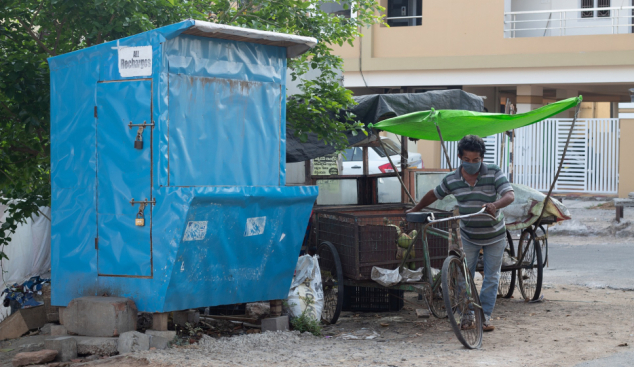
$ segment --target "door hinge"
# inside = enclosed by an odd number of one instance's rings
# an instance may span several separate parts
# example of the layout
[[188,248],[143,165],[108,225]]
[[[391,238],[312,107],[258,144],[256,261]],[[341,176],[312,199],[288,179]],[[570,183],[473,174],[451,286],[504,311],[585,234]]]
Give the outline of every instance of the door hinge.
[[95,238],[95,249],[98,249],[98,238],[99,237]]
[[94,117],[97,118],[98,118],[97,106],[94,106]]

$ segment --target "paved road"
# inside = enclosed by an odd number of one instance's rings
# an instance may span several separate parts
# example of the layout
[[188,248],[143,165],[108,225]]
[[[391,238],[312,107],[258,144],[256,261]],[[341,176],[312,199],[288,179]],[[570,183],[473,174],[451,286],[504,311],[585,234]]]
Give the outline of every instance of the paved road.
[[610,288],[624,290],[634,290],[634,241],[627,243],[610,243],[610,237],[605,237],[605,242],[596,237],[591,239],[592,243],[570,245],[571,237],[558,238],[553,236],[549,244],[549,267],[544,269],[544,284],[573,284],[601,288]]
[[[544,269],[544,284],[573,284],[591,287],[620,289],[627,290],[634,290],[634,240],[626,242],[620,240],[616,241],[611,237],[576,238],[570,237],[552,237],[549,245],[549,267]],[[615,354],[607,357],[579,364],[574,367],[624,367],[634,365],[634,351]],[[570,241],[575,241],[573,245]]]

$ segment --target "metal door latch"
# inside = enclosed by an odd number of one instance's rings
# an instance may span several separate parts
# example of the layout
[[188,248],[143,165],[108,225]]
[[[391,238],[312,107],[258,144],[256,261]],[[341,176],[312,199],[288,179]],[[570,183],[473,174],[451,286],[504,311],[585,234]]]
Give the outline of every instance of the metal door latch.
[[145,225],[144,212],[146,205],[145,203],[141,203],[139,206],[139,210],[136,216],[135,223],[136,226],[143,226]]
[[144,129],[144,127],[139,127],[138,131],[137,132],[136,138],[134,142],[134,148],[137,149],[143,149],[143,140],[142,136]]

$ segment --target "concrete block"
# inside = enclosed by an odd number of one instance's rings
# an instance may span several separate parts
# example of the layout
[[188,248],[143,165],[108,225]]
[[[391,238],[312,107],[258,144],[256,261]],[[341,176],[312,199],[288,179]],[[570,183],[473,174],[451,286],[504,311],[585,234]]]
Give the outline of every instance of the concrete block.
[[150,346],[150,336],[136,331],[130,331],[121,334],[118,340],[118,352],[121,354],[149,350]]
[[173,318],[174,324],[184,326],[187,322],[191,325],[195,325],[199,323],[200,319],[200,313],[196,310],[188,310],[186,311],[175,311],[173,314]]
[[51,325],[50,331],[50,335],[55,336],[59,336],[68,335],[68,333],[66,327],[62,325]]
[[262,332],[271,331],[289,331],[289,320],[288,316],[279,316],[277,317],[262,319],[261,324],[261,328]]
[[58,354],[56,359],[63,362],[69,361],[77,358],[77,346],[76,339],[71,336],[65,336],[63,337],[50,338],[45,340],[45,349],[56,350]]
[[416,309],[415,311],[418,318],[429,318],[430,316],[430,311],[427,309]]
[[148,335],[161,337],[167,339],[168,341],[172,341],[176,336],[176,331],[160,331],[148,329],[144,333]]
[[44,306],[39,306],[31,308],[21,309],[4,319],[0,324],[0,340],[2,340],[18,338],[30,330],[38,329],[44,326],[47,322]]
[[114,337],[74,337],[77,341],[77,351],[78,355],[87,355],[110,356],[117,354],[118,350],[118,338]]
[[45,349],[40,351],[32,352],[25,352],[16,354],[13,359],[12,362],[13,367],[18,367],[37,364],[41,364],[53,361],[59,353],[55,350],[49,350]]
[[93,296],[78,298],[71,301],[68,306],[62,313],[63,324],[70,333],[87,336],[108,337],[118,336],[123,333],[130,331],[136,330],[137,322],[137,308],[133,301],[127,298],[113,297],[100,297]]
[[168,339],[159,336],[151,335],[150,336],[150,345],[149,343],[150,348],[155,348],[161,350],[165,350],[168,346]]
[[169,313],[155,313],[153,314],[152,315],[152,328],[153,330],[162,331],[167,331],[168,329],[168,319]]

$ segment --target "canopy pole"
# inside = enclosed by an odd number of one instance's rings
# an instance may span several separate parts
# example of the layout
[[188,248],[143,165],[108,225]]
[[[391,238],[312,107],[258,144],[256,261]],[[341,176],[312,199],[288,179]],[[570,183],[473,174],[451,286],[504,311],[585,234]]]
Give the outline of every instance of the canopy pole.
[[451,172],[453,170],[452,167],[450,159],[446,148],[444,142],[441,132],[438,125],[436,124],[435,124],[440,140],[441,146],[443,150],[447,163],[448,166]]
[[392,167],[395,171],[398,179],[403,189],[413,204],[416,205],[416,201],[413,198],[410,193],[405,186],[403,181],[398,170],[391,159],[391,158],[382,141],[382,140],[379,135],[379,141],[383,150],[387,157]]
[[561,171],[566,154],[568,148],[572,133],[574,129],[580,107],[580,103],[579,101],[576,107],[575,113],[568,135],[567,139],[558,168],[557,172],[552,182],[548,193],[544,201],[544,205],[540,214],[536,222],[535,227],[536,229],[541,224],[542,218],[546,210],[546,207],[559,176]]

